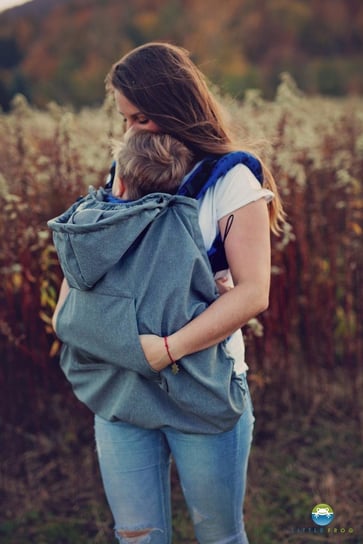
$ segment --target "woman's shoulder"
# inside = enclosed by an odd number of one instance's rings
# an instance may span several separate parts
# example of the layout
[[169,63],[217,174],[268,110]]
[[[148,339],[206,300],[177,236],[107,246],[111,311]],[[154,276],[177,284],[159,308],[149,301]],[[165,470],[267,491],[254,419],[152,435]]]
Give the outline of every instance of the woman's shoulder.
[[230,169],[225,175],[221,177],[212,189],[206,193],[205,197],[214,200],[218,219],[235,210],[259,199],[264,198],[268,203],[273,197],[273,193],[262,187],[260,183],[250,169],[244,164],[237,164]]

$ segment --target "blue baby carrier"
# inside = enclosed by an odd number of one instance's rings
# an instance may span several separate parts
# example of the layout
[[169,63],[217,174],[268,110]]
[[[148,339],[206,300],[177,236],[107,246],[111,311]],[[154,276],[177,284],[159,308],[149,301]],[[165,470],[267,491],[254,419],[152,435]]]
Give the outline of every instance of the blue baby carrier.
[[[263,178],[262,166],[258,159],[249,153],[241,151],[234,151],[221,156],[212,156],[202,161],[178,191],[178,194],[194,198],[198,200],[203,197],[206,191],[217,182],[218,179],[223,176],[232,168],[238,164],[243,164],[248,167],[255,176],[262,186]],[[228,265],[224,248],[224,243],[232,225],[233,219],[233,214],[231,214],[227,222],[225,232],[223,236],[219,233],[208,251],[208,256],[212,270],[215,273],[220,270],[228,269]]]
[[[262,186],[263,178],[262,166],[258,159],[248,152],[240,151],[234,151],[221,156],[210,156],[203,160],[192,173],[187,180],[179,189],[177,194],[197,199],[202,198],[206,191],[217,182],[218,179],[223,176],[232,168],[238,164],[243,164],[249,168]],[[233,213],[228,219],[223,239],[220,233],[217,236],[208,252],[208,256],[212,270],[215,273],[220,270],[228,269],[228,265],[224,249],[224,242],[230,230],[233,220]],[[106,189],[111,189],[115,172],[115,162],[111,168],[106,184]]]

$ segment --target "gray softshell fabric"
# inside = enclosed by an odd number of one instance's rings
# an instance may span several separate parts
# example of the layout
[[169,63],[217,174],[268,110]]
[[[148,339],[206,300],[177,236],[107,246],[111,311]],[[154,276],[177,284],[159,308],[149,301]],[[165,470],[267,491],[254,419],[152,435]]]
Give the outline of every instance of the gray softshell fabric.
[[184,432],[199,433],[218,433],[232,428],[244,410],[245,394],[242,381],[233,370],[234,360],[227,351],[225,342],[182,358],[178,363],[180,370],[176,375],[169,366],[159,373],[151,368],[144,355],[138,335],[148,333],[164,336],[173,333],[199,314],[218,296],[199,227],[197,203],[191,198],[160,193],[149,195],[139,200],[120,204],[106,201],[106,190],[90,188],[88,195],[80,199],[61,215],[48,222],[64,275],[70,287],[70,291],[57,317],[56,332],[63,344],[60,364],[77,397],[99,416],[111,421],[120,420],[150,429],[168,426]]

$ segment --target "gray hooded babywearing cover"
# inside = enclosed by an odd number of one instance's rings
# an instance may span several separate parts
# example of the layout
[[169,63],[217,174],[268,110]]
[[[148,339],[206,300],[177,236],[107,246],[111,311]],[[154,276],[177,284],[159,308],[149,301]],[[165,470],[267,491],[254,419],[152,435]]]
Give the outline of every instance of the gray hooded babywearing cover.
[[95,413],[108,420],[121,420],[145,428],[160,428],[169,426],[184,432],[201,433],[217,433],[231,429],[243,412],[246,394],[242,381],[234,372],[234,360],[228,352],[227,341],[184,357],[178,361],[179,372],[174,374],[170,366],[158,373],[152,369],[145,357],[139,339],[139,334],[171,335],[206,309],[218,296],[199,226],[197,202],[188,197],[156,193],[138,200],[120,203],[107,202],[107,190],[90,188],[88,195],[80,199],[64,213],[48,222],[64,275],[70,287],[70,291],[57,317],[56,332],[63,344],[60,364],[77,397]]

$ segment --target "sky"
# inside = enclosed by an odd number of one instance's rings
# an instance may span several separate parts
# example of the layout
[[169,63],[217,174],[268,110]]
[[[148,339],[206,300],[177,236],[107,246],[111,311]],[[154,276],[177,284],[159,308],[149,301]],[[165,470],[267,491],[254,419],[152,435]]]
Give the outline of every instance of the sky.
[[23,4],[28,2],[32,0],[0,0],[0,12],[5,10],[6,9],[13,7],[17,5]]

